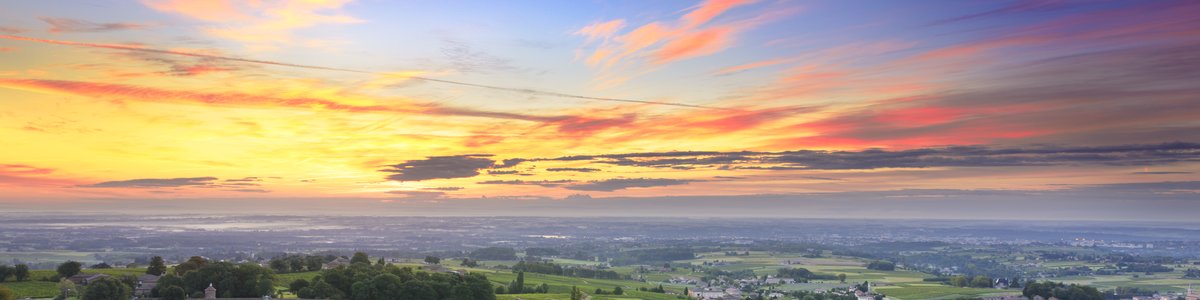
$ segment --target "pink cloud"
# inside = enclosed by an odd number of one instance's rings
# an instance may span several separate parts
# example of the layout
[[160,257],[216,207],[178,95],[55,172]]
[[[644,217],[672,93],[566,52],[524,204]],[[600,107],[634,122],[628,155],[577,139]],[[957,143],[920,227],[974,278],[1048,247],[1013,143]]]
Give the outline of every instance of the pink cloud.
[[[753,0],[710,0],[689,8],[687,13],[677,19],[652,21],[620,33],[628,25],[624,19],[619,19],[591,24],[582,28],[574,33],[587,38],[586,44],[599,43],[585,61],[589,66],[602,67],[605,71],[618,66],[636,68],[644,66],[656,67],[678,61],[717,54],[735,45],[736,37],[742,32],[796,11],[792,9],[767,9],[754,16],[731,21],[715,21],[720,16],[735,8],[753,3]],[[629,77],[625,76],[602,75],[602,77]]]

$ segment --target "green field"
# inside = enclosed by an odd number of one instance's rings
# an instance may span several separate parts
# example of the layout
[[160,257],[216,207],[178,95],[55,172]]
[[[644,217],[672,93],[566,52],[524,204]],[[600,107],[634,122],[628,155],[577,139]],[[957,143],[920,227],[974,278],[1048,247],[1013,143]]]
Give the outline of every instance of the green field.
[[[806,258],[796,254],[761,252],[752,252],[746,256],[725,256],[723,252],[699,253],[699,258],[672,262],[676,269],[667,271],[652,267],[643,272],[639,266],[616,266],[610,270],[635,278],[644,278],[646,282],[628,280],[591,279],[531,273],[525,273],[526,286],[548,285],[551,291],[546,294],[498,294],[498,299],[511,300],[568,299],[572,287],[576,287],[596,300],[613,299],[646,299],[655,300],[680,299],[683,289],[696,287],[665,282],[672,277],[701,278],[704,273],[694,273],[686,264],[701,265],[705,262],[722,261],[720,265],[710,267],[728,271],[751,271],[758,276],[775,274],[779,268],[805,268],[819,275],[846,274],[846,283],[833,280],[816,280],[806,283],[772,286],[771,289],[781,291],[822,291],[848,288],[851,284],[871,281],[875,291],[899,300],[924,299],[950,299],[964,297],[981,297],[1020,294],[1018,289],[1003,290],[984,288],[960,288],[922,280],[933,276],[925,273],[900,269],[893,271],[870,270],[865,267],[867,260],[858,258],[830,256],[818,258]],[[1200,280],[1182,278],[1182,270],[1147,275],[1082,276],[1053,278],[1049,280],[1093,286],[1102,290],[1111,289],[1119,286],[1144,288],[1162,291],[1179,291],[1190,285],[1200,285]],[[58,293],[56,282],[38,280],[44,278],[53,278],[56,274],[51,270],[35,270],[30,273],[33,281],[1,283],[16,292],[18,297],[50,298]],[[506,286],[518,276],[514,273],[496,266],[512,266],[518,261],[481,261],[479,266],[473,268],[461,267],[461,260],[447,259],[440,265],[451,270],[464,270],[484,274],[496,286]],[[288,284],[297,279],[310,280],[321,272],[301,272],[297,273],[276,274],[275,286],[280,290],[286,290]],[[85,269],[83,273],[102,273],[115,276],[144,274],[144,269]],[[1040,261],[1040,268],[1087,266],[1098,269],[1101,265],[1070,261]],[[556,258],[553,262],[563,265],[599,265],[599,262]],[[89,257],[90,253],[74,252],[56,252],[55,259]],[[625,295],[592,295],[597,288],[611,292],[616,286],[625,290]],[[987,254],[994,259],[1009,259],[1015,263],[1027,263],[1017,255],[1001,255]],[[660,285],[666,288],[667,294],[637,291],[640,288],[652,288]],[[419,268],[425,266],[416,259],[395,265]],[[284,298],[295,298],[290,294],[284,294]]]
[[13,290],[17,299],[22,299],[27,297],[36,298],[52,298],[59,294],[56,282],[38,281],[31,281],[13,282],[9,281],[9,282],[0,283],[0,286],[8,287],[9,289]]

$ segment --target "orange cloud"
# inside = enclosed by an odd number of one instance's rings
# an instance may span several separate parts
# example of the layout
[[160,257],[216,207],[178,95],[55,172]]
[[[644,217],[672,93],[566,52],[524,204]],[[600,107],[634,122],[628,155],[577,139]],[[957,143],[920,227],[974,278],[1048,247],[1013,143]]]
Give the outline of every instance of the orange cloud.
[[654,54],[653,64],[662,64],[678,60],[701,56],[710,55],[726,48],[731,44],[731,40],[732,29],[721,27],[716,27],[690,33],[677,39],[672,40],[666,44]]
[[540,122],[553,122],[573,119],[567,116],[538,116],[513,113],[485,111],[463,108],[445,107],[432,104],[408,103],[385,105],[356,105],[318,98],[291,98],[241,93],[207,93],[166,90],[148,87],[71,81],[24,79],[0,79],[0,87],[46,92],[61,93],[91,97],[114,97],[118,99],[153,102],[171,102],[193,104],[220,105],[231,105],[255,107],[278,107],[355,112],[369,112],[421,114],[509,119]]
[[79,183],[79,181],[52,177],[50,175],[57,170],[47,168],[43,168],[20,164],[0,164],[0,187],[7,186],[19,188],[38,187],[38,188],[71,186]]
[[682,17],[685,29],[694,28],[709,22],[714,18],[737,6],[750,4],[757,1],[751,0],[708,0],[698,6],[691,12]]
[[785,59],[781,58],[779,59],[773,59],[755,62],[739,65],[723,68],[714,73],[714,75],[726,75],[766,67],[788,63],[794,61],[791,59]]

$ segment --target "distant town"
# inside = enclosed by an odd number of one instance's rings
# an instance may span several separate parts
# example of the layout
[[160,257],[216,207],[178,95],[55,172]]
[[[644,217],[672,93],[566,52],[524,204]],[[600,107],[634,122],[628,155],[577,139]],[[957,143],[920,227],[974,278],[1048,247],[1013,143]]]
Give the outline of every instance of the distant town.
[[[16,299],[111,299],[111,295],[140,299],[236,298],[367,299],[883,299],[1197,299],[1200,282],[1200,233],[1186,224],[1080,223],[972,221],[708,219],[365,217],[302,216],[181,216],[130,221],[121,215],[50,216],[29,214],[0,220],[1,285]],[[359,280],[386,287],[376,291],[359,285]]]

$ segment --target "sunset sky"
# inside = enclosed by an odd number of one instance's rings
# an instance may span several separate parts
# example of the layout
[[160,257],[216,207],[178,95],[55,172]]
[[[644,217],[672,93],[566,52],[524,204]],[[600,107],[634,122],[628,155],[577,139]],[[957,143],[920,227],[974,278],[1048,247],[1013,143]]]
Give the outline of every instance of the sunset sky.
[[[1200,1],[790,1],[768,0],[654,1],[145,1],[1,1],[0,14],[0,210],[233,204],[335,208],[350,203],[366,212],[451,213],[474,202],[489,208],[469,214],[513,214],[590,209],[610,213],[707,215],[824,216],[855,209],[880,217],[945,217],[938,207],[964,217],[1195,220],[1200,206]],[[1024,209],[996,210],[997,202],[1048,207],[1027,216]]]

